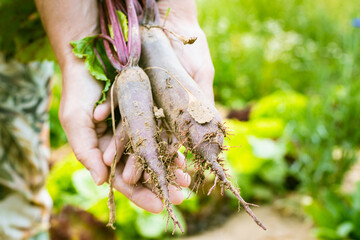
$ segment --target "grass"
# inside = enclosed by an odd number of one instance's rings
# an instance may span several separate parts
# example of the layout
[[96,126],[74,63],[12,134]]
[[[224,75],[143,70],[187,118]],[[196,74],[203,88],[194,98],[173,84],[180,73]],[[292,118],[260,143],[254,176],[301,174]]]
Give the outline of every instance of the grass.
[[217,101],[227,106],[234,107],[241,107],[249,102],[269,94],[278,89],[292,89],[308,95],[317,94],[327,95],[323,85],[336,84],[347,85],[357,81],[360,71],[360,67],[354,63],[359,61],[360,30],[352,27],[351,20],[355,17],[360,15],[360,5],[350,1],[315,1],[307,0],[297,1],[275,0],[270,2],[262,0],[253,1],[249,0],[227,0],[221,1],[221,6],[217,0],[198,0],[200,23],[208,37],[211,52],[216,71],[214,90]]

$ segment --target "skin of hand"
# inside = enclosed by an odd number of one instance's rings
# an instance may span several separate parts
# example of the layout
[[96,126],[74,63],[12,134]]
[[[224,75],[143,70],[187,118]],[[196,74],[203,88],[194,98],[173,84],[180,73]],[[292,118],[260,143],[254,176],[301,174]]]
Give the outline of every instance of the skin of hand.
[[165,28],[185,37],[197,37],[197,40],[192,44],[185,45],[171,34],[167,34],[170,40],[170,42],[180,62],[188,73],[198,85],[208,99],[214,104],[213,86],[213,82],[215,71],[211,58],[207,40],[205,34],[199,25],[197,18],[197,12],[196,5],[194,0],[184,0],[180,1],[176,0],[163,0],[158,2],[160,17],[163,23],[168,7],[170,11],[165,23]]
[[[85,37],[99,33],[97,4],[97,0],[35,0],[36,4],[44,26],[57,59],[62,72],[62,93],[59,114],[60,121],[67,135],[70,144],[77,158],[90,172],[96,184],[99,185],[107,181],[109,172],[103,158],[104,152],[111,142],[112,134],[108,129],[105,121],[97,121],[94,117],[94,107],[96,102],[100,98],[103,86],[99,81],[95,81],[85,67],[82,60],[75,57],[72,53],[72,49],[69,42],[75,40],[79,40]],[[150,212],[159,213],[163,208],[163,204],[151,190],[151,186],[146,186],[140,183],[136,185],[130,185],[122,180],[122,175],[124,163],[120,162],[114,184],[115,189],[121,192],[138,206]],[[170,197],[174,204],[180,204],[183,199],[183,194],[172,186],[170,186]],[[178,177],[177,183],[181,186],[186,187],[190,185],[190,180],[189,176],[181,171],[176,173]],[[182,158],[181,154],[178,159]]]
[[[168,8],[171,9],[165,23],[165,28],[170,30],[175,33],[186,37],[197,37],[197,40],[192,45],[185,45],[171,34],[168,34],[170,42],[181,64],[198,85],[210,102],[214,104],[213,87],[214,69],[205,35],[198,23],[196,5],[194,0],[184,0],[180,1],[176,0],[162,0],[157,2],[161,19],[161,23],[163,23]],[[141,178],[141,173],[136,166],[136,160],[130,157],[126,163],[122,174],[124,183],[135,184]],[[94,118],[100,122],[105,120],[110,115],[110,101],[107,101],[103,104],[98,106],[94,113]],[[114,139],[105,151],[104,156],[104,160],[107,165],[110,166],[115,152]],[[120,144],[118,146],[118,152],[122,152],[124,147]],[[124,136],[116,138],[118,142]]]

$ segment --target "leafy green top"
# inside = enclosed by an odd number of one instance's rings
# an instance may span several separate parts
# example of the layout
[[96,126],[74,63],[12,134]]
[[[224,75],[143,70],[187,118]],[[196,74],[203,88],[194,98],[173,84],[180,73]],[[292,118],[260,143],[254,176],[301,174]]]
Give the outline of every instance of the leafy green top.
[[[96,104],[97,105],[103,103],[106,99],[106,94],[109,90],[111,85],[115,78],[116,74],[116,70],[111,64],[107,56],[103,42],[100,36],[89,36],[91,37],[86,37],[78,41],[73,41],[70,43],[73,47],[73,52],[76,56],[80,58],[84,58],[85,62],[85,66],[89,71],[92,76],[97,80],[105,82],[102,97]],[[126,15],[120,11],[117,11],[117,15],[126,41],[128,40],[128,23]],[[110,24],[108,27],[110,35],[113,40],[114,37],[112,27]]]
[[116,75],[116,72],[109,61],[106,54],[103,42],[98,36],[89,36],[91,37],[86,37],[78,41],[73,41],[70,43],[73,47],[73,52],[77,57],[85,59],[85,66],[89,71],[92,76],[96,79],[100,81],[105,81],[102,98],[95,105],[100,104],[106,100],[106,94],[110,87]]

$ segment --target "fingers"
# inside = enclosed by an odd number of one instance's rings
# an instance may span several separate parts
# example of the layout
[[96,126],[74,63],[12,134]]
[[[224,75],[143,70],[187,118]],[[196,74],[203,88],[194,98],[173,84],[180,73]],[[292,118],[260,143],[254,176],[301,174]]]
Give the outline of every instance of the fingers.
[[[132,184],[136,184],[140,179],[142,174],[142,170],[140,170],[140,167],[137,162],[135,155],[130,155],[126,162],[123,174],[123,180],[125,183]],[[178,156],[175,160],[175,164],[182,169],[184,169],[186,165],[186,160],[184,156],[181,152],[178,152]]]
[[189,186],[191,182],[191,178],[189,174],[188,173],[184,173],[182,170],[178,169],[176,170],[175,171],[176,181],[179,186],[184,187],[185,187],[185,188]]
[[198,40],[201,45],[201,47],[198,44],[197,49],[201,48],[198,53],[198,54],[202,56],[202,58],[201,65],[197,65],[197,67],[193,69],[189,73],[193,78],[196,83],[197,83],[204,94],[210,102],[214,104],[213,86],[213,82],[215,74],[215,68],[214,68],[209,49],[207,42],[205,33],[201,30],[199,33],[199,38]]
[[[107,94],[106,101],[101,104],[97,105],[94,111],[94,116],[93,114],[95,121],[96,121],[100,122],[105,120],[106,119],[107,119],[111,112],[111,99],[110,90]],[[117,100],[116,94],[115,93],[113,97],[114,103],[114,108],[116,108],[118,103]]]
[[161,213],[164,207],[162,201],[148,188],[141,184],[134,185],[130,185],[124,182],[122,177],[122,173],[123,165],[120,163],[116,171],[114,182],[114,188],[121,193],[136,205],[145,210],[152,213]]
[[129,156],[126,162],[125,167],[123,173],[123,181],[128,184],[136,184],[140,179],[142,174],[142,170],[139,167],[137,163],[137,159],[136,158],[133,154]]
[[103,161],[102,153],[98,147],[98,139],[92,119],[86,113],[81,111],[77,111],[76,114],[70,114],[66,113],[62,115],[61,120],[63,126],[68,138],[68,140],[74,152],[77,159],[89,170],[94,181],[98,185],[103,183],[107,180],[108,172],[107,168]]
[[[117,153],[117,157],[116,161],[120,161],[119,160],[122,155],[129,140],[127,135],[124,130],[123,130],[121,121],[120,121],[116,129],[116,139]],[[115,137],[112,137],[112,139],[109,143],[109,144],[104,153],[104,162],[107,166],[111,166],[113,159],[115,155]]]
[[179,151],[177,152],[178,156],[179,157],[175,158],[175,163],[179,168],[184,169],[186,166],[186,159],[184,155]]
[[[198,27],[191,27],[183,29],[183,35],[188,36],[196,36],[197,38],[194,44],[188,45],[185,46],[178,41],[174,39],[170,38],[171,44],[181,64],[189,75],[190,75],[199,86],[202,91],[207,99],[214,105],[213,85],[213,81],[215,73],[214,67],[212,62],[210,53],[205,33]],[[180,32],[182,31],[177,28]]]
[[104,121],[102,122],[96,123],[95,126],[95,130],[98,138],[102,137],[106,132],[108,129],[107,123]]
[[93,116],[93,109],[97,100],[99,99],[102,89],[102,84],[97,81],[94,81],[92,77],[81,61],[76,61],[69,65],[65,65],[62,72],[63,74],[63,81],[59,114],[59,118],[67,136],[69,143],[73,150],[77,159],[89,170],[96,184],[100,185],[106,181],[108,176],[108,171],[106,166],[103,161],[102,153],[99,148],[98,135],[104,129],[97,133],[95,127]]
[[169,194],[170,200],[174,205],[178,205],[182,203],[184,199],[184,196],[181,190],[181,189],[178,188],[172,185],[171,184],[168,188],[169,190]]
[[[188,187],[190,185],[191,181],[190,175],[181,171],[182,170],[178,169],[175,171],[176,181],[175,179],[177,185],[178,184],[181,188],[171,185],[170,184],[168,188],[169,190],[169,195],[170,199],[173,204],[178,205],[182,203],[184,199],[183,192],[182,194],[181,187]],[[149,189],[153,189],[153,185],[150,182],[150,176],[146,173],[145,172],[143,177],[144,183],[144,185],[148,187]],[[157,188],[153,190],[157,191]]]

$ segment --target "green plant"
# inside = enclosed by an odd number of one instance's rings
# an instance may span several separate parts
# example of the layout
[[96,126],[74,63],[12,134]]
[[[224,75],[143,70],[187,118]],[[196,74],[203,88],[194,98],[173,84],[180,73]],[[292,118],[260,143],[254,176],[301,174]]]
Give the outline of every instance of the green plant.
[[360,72],[359,64],[353,64],[359,61],[360,54],[359,49],[360,31],[352,28],[350,23],[352,18],[358,16],[360,6],[353,3],[333,0],[327,1],[298,0],[294,1],[278,0],[272,1],[271,6],[264,0],[257,1],[247,0],[240,1],[234,0],[224,0],[220,8],[217,0],[198,0],[199,10],[199,21],[208,38],[213,61],[216,69],[214,84],[215,97],[221,103],[230,107],[241,107],[250,102],[265,96],[277,90],[295,90],[300,93],[307,95],[315,94],[326,86],[338,83],[344,70],[349,78],[355,80]]
[[312,199],[310,198],[305,201],[305,210],[312,218],[316,226],[314,233],[317,238],[322,239],[360,239],[360,183],[358,183],[354,192],[350,195],[335,191],[329,190],[322,191],[316,199]]
[[319,190],[331,186],[335,188],[340,185],[345,174],[356,160],[356,150],[360,141],[360,132],[355,130],[357,128],[355,119],[360,113],[357,106],[360,104],[360,98],[356,93],[358,88],[356,83],[351,83],[348,85],[338,86],[330,86],[324,90],[324,94],[317,96],[312,96],[307,111],[294,125],[293,138],[297,145],[297,156],[298,160],[292,165],[290,171],[297,175],[302,184],[303,190],[310,193],[315,197]]
[[[109,213],[106,203],[107,201],[108,185],[96,186],[87,170],[78,162],[72,153],[54,165],[50,173],[47,184],[47,188],[53,200],[55,212],[59,212],[64,206],[69,205],[75,206],[85,210],[92,214],[98,219],[105,223],[108,221]],[[165,233],[166,221],[163,221],[165,214],[156,215],[150,214],[131,203],[128,199],[116,191],[115,196],[117,217],[114,224],[117,229],[116,234],[119,239],[140,239],[138,238],[148,239],[161,238],[170,235]],[[182,215],[175,206],[174,209],[184,229],[186,230],[186,224]],[[185,204],[192,208],[192,202],[186,203],[185,199]],[[172,225],[168,228],[172,231]],[[177,229],[176,234],[181,233]]]

